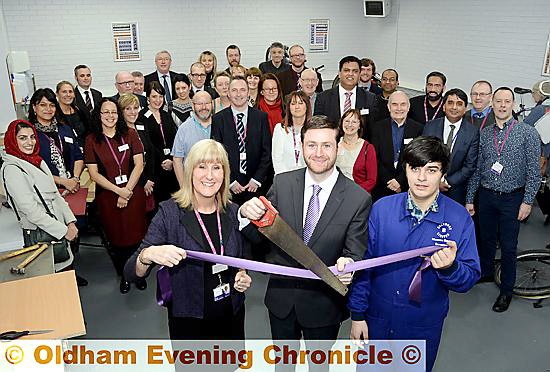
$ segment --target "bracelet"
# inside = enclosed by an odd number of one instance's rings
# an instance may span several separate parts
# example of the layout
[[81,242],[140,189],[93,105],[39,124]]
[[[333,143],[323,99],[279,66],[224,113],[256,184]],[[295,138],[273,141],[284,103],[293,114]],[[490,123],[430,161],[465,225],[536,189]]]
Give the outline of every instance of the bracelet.
[[143,253],[145,249],[143,250],[142,250],[138,256],[138,262],[145,266],[149,266],[153,263],[151,262],[147,263],[142,260],[142,253]]

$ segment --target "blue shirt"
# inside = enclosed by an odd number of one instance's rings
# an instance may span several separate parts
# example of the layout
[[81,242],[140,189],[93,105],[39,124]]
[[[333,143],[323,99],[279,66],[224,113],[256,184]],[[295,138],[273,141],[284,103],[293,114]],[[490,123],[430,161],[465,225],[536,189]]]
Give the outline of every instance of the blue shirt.
[[400,127],[393,119],[391,124],[392,130],[392,141],[393,145],[394,163],[398,162],[404,136],[404,129],[405,121]]
[[192,114],[186,121],[179,126],[173,144],[171,155],[177,157],[185,158],[194,144],[201,140],[210,138],[211,134],[211,126],[204,128],[196,119]]
[[485,117],[491,112],[492,108],[493,107],[489,106],[487,107],[479,113],[473,108],[472,107],[471,114],[473,120],[475,114],[481,114],[480,118],[484,118]]
[[[495,124],[486,126],[481,130],[477,167],[468,184],[466,202],[471,204],[477,191],[480,186],[494,191],[508,193],[520,188],[525,188],[524,203],[532,204],[540,184],[539,157],[541,153],[540,136],[534,128],[524,123],[519,123],[513,119],[509,119],[501,129]],[[490,168],[498,161],[504,167],[499,175]],[[497,146],[502,148],[501,155],[497,151]],[[505,137],[509,131],[508,137],[503,145]],[[514,126],[510,131],[510,125]]]

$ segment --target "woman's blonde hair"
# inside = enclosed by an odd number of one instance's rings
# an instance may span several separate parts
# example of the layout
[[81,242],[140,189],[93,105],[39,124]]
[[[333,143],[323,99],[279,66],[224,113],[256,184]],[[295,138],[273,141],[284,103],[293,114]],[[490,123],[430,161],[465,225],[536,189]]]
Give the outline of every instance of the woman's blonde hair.
[[124,93],[122,94],[121,94],[118,100],[118,103],[122,111],[123,109],[132,105],[137,105],[139,108],[139,100],[137,96],[133,94],[129,93]]
[[227,152],[222,144],[214,140],[208,139],[204,139],[193,145],[186,157],[184,162],[183,179],[183,185],[179,191],[175,192],[172,196],[181,208],[190,209],[195,209],[195,201],[193,182],[193,171],[196,166],[201,163],[220,163],[224,172],[224,179],[216,197],[218,204],[218,210],[224,210],[230,200],[230,193],[229,189],[230,181],[230,170]]

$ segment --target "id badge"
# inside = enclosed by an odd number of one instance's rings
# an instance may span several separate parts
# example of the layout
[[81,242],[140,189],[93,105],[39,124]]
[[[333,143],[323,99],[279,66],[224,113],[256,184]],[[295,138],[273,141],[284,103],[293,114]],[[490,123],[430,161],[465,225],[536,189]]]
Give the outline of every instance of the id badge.
[[360,115],[368,115],[369,113],[369,109],[367,108],[362,109],[360,111]]
[[73,138],[69,137],[64,137],[64,141],[67,143],[69,143],[73,144]]
[[115,178],[115,183],[118,185],[128,182],[127,176],[125,175],[121,175],[116,177]]
[[230,287],[228,283],[222,283],[215,288],[213,289],[214,299],[215,301],[219,301],[229,296],[230,294]]
[[214,274],[215,275],[228,269],[228,266],[223,264],[216,264],[212,266],[212,274]]
[[164,155],[170,155],[171,151],[169,148],[164,148],[163,151]]
[[125,145],[118,146],[118,151],[121,152],[128,150],[129,150],[129,145],[127,144],[123,144]]
[[247,159],[247,157],[246,153],[240,153],[240,160],[242,161]]
[[135,125],[136,130],[140,131],[144,131],[145,130],[144,125]]
[[491,171],[498,175],[500,175],[503,169],[503,165],[498,161],[497,161],[492,165],[491,170]]

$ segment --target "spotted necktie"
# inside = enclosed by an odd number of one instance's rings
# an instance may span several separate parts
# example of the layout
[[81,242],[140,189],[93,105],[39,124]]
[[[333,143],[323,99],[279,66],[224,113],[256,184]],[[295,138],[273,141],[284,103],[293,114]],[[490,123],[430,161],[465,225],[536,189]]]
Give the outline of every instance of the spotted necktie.
[[320,209],[319,194],[322,188],[318,185],[312,185],[313,189],[312,195],[309,201],[303,232],[303,239],[305,244],[309,244],[308,243],[311,237],[318,221],[320,217]]

